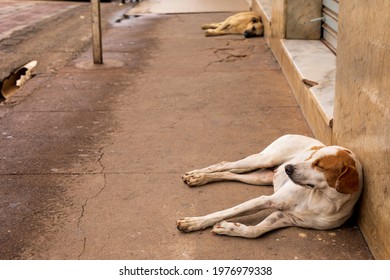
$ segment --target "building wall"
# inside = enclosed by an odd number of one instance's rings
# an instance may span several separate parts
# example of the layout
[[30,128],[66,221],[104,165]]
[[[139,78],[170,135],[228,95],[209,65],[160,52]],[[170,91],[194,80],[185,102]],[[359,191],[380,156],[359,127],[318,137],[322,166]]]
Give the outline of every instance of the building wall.
[[335,98],[333,136],[333,142],[349,148],[355,152],[361,160],[364,171],[364,188],[360,207],[359,224],[364,235],[375,258],[380,259],[390,259],[390,100],[390,30],[388,26],[389,22],[390,0],[355,0],[353,1],[340,1],[339,26]]
[[285,35],[286,39],[320,39],[321,34],[320,30],[321,26],[321,21],[311,22],[311,19],[319,18],[321,15],[322,0],[284,0],[285,4],[286,22],[286,33]]

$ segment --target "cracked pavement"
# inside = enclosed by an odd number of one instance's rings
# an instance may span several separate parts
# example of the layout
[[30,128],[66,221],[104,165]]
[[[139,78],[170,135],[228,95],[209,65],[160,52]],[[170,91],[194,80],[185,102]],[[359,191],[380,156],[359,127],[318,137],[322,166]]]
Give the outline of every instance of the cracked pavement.
[[[272,193],[271,188],[250,186],[234,182],[213,184],[190,189],[182,181],[180,175],[187,171],[224,160],[234,160],[261,150],[276,138],[287,133],[312,135],[281,71],[263,38],[246,39],[235,36],[205,38],[200,27],[203,22],[216,21],[228,14],[210,14],[151,15],[136,17],[113,24],[104,34],[104,59],[122,61],[123,67],[86,70],[76,67],[80,62],[91,60],[91,50],[86,51],[54,72],[43,69],[9,102],[0,106],[1,143],[0,188],[0,239],[1,243],[0,258],[5,259],[365,259],[372,258],[358,228],[353,222],[333,231],[318,231],[295,228],[280,229],[255,240],[249,240],[212,235],[208,230],[187,234],[180,233],[176,228],[176,219],[186,216],[204,214],[231,206],[259,195]],[[252,223],[265,215],[243,218],[243,222]]]

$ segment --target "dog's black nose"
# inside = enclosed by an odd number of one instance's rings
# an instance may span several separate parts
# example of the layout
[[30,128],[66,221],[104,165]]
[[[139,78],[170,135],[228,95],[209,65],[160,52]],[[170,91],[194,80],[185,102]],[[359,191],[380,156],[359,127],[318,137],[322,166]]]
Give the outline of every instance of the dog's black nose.
[[288,175],[292,175],[294,171],[295,167],[293,166],[295,165],[289,164],[285,166],[285,171],[287,174]]
[[255,34],[250,32],[251,31],[246,30],[244,33],[244,37],[247,38],[251,38],[257,36]]

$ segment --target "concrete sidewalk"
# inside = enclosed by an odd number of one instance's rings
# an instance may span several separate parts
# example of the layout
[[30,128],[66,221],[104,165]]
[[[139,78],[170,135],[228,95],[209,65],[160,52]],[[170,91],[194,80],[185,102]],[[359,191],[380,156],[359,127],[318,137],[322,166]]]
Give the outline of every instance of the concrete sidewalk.
[[[202,215],[234,205],[259,195],[272,193],[270,187],[256,187],[233,182],[212,184],[190,189],[183,184],[180,175],[186,171],[224,160],[234,160],[259,151],[279,136],[288,133],[312,135],[279,67],[263,39],[244,39],[239,36],[205,38],[199,27],[202,23],[219,21],[229,14],[143,15],[125,20],[113,25],[104,34],[104,61],[121,63],[121,67],[96,67],[90,70],[82,68],[91,58],[91,50],[86,52],[59,71],[37,76],[18,92],[20,102],[2,105],[0,160],[0,231],[0,259],[372,259],[371,255],[358,229],[353,222],[331,232],[294,228],[281,229],[254,240],[217,236],[206,230],[185,235],[176,230],[175,220],[184,216]],[[241,221],[252,223],[265,216],[261,214],[241,219]]]

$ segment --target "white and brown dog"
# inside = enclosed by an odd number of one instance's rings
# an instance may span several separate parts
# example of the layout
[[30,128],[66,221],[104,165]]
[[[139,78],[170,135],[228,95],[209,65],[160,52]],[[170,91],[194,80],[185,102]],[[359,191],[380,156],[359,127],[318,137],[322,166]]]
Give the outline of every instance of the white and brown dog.
[[[276,140],[261,152],[235,162],[224,162],[201,169],[189,172],[181,177],[188,186],[198,186],[214,181],[233,180],[256,185],[274,185],[274,194],[267,196],[261,196],[238,205],[229,209],[198,217],[187,217],[177,221],[177,227],[180,231],[187,232],[204,229],[214,225],[212,233],[251,238],[256,238],[269,231],[280,228],[294,226],[317,229],[330,229],[341,226],[351,215],[362,190],[362,168],[357,158],[350,150],[337,146],[326,146],[322,143],[312,138],[298,135],[285,135]],[[276,210],[256,226],[248,226],[235,222],[228,222],[224,220],[254,213],[266,209]]]
[[247,38],[261,36],[263,33],[263,25],[261,19],[261,17],[253,12],[242,12],[229,17],[225,21],[218,23],[212,23],[203,25],[202,29],[206,30],[205,35],[208,36],[215,36],[233,34],[238,34],[243,35]]

